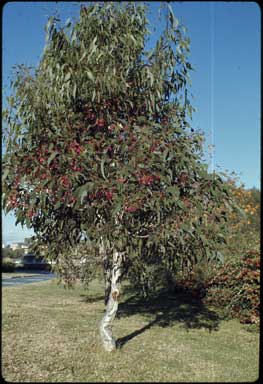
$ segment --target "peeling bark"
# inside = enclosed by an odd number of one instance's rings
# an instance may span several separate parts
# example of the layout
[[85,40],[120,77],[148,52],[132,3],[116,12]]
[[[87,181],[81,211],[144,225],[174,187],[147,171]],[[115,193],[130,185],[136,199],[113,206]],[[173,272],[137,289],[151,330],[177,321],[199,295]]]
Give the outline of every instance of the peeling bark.
[[104,299],[105,305],[107,304],[111,289],[111,268],[109,258],[109,256],[106,250],[106,248],[102,237],[101,240],[99,249],[100,257],[101,257],[104,274],[105,286],[105,290]]
[[110,287],[110,294],[107,303],[105,313],[102,320],[100,324],[100,333],[103,346],[106,351],[110,352],[116,349],[116,343],[113,337],[112,332],[112,325],[118,309],[118,298],[120,293],[119,288],[120,283],[121,271],[122,255],[120,251],[114,250],[113,253],[113,260],[111,272]]
[[107,304],[107,303],[109,299],[111,291],[111,274],[112,276],[111,269],[109,268],[104,268],[104,273],[105,287],[104,302],[106,306]]

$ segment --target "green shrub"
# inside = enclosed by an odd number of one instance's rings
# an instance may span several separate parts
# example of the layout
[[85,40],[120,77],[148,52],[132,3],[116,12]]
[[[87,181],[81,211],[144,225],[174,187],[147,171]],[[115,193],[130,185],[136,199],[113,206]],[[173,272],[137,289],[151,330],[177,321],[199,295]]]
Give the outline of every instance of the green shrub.
[[176,274],[176,280],[174,289],[175,293],[181,293],[189,295],[192,299],[201,300],[205,296],[206,292],[205,284],[206,284],[207,277],[209,274],[208,264],[203,263],[199,265],[195,265],[192,270],[186,273],[181,272]]
[[241,323],[255,324],[259,326],[260,298],[260,254],[258,250],[253,249],[248,251],[239,259],[233,259],[225,263],[221,267],[215,266],[208,269],[205,265],[199,266],[191,271],[186,275],[182,274],[177,274],[175,289],[175,293],[181,293],[189,295],[192,300],[197,300],[201,301],[205,304],[214,306],[221,311],[223,315],[229,318],[238,318]]
[[226,309],[229,316],[239,318],[241,323],[252,323],[259,324],[260,298],[260,254],[258,250],[251,250],[246,252],[244,256],[238,261],[225,263],[223,267],[216,271],[215,275],[210,279],[205,282],[206,294],[205,303]]
[[2,261],[2,272],[13,272],[15,269],[15,265],[13,261],[9,258],[4,258]]

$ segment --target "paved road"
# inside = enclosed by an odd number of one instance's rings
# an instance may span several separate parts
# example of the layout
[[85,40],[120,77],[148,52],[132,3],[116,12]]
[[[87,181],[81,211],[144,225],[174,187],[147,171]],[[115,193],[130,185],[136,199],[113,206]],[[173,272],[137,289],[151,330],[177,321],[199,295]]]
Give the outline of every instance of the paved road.
[[3,278],[2,279],[2,287],[15,286],[22,284],[26,284],[31,283],[44,281],[49,280],[56,277],[54,273],[40,273],[40,274],[33,276],[23,277]]

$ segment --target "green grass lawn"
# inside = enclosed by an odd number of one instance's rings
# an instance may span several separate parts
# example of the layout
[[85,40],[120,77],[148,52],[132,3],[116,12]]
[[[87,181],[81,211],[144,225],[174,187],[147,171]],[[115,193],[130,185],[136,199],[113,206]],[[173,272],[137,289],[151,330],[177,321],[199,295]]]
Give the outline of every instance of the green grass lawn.
[[117,351],[109,354],[103,351],[98,342],[97,329],[104,310],[103,295],[103,286],[97,281],[93,281],[88,291],[84,291],[79,285],[73,290],[67,290],[53,280],[45,282],[12,287],[3,287],[2,293],[2,374],[5,380],[12,382],[198,382],[250,382],[258,379],[259,359],[259,335],[255,332],[249,332],[250,327],[242,325],[236,320],[224,320],[211,308],[207,308],[198,302],[194,303],[185,297],[160,296],[148,303],[138,300],[132,293],[123,295],[119,309],[119,315],[114,324],[114,333],[119,342]]

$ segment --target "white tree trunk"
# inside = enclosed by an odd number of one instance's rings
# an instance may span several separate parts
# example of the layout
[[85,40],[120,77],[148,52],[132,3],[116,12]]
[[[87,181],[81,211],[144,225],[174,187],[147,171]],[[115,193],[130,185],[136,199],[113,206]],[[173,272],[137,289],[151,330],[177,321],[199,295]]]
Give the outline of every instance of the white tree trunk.
[[111,288],[109,297],[107,303],[105,313],[102,320],[100,324],[100,333],[103,346],[106,351],[110,352],[116,349],[116,343],[113,337],[112,332],[112,325],[118,309],[118,305],[119,287],[120,283],[119,282],[121,274],[121,269],[122,255],[120,251],[114,250],[113,253],[113,261],[111,273]]
[[105,283],[105,295],[104,299],[105,301],[105,306],[107,303],[110,292],[111,286],[111,278],[112,272],[111,270],[107,252],[103,238],[101,236],[101,242],[100,244],[99,251],[103,266]]

